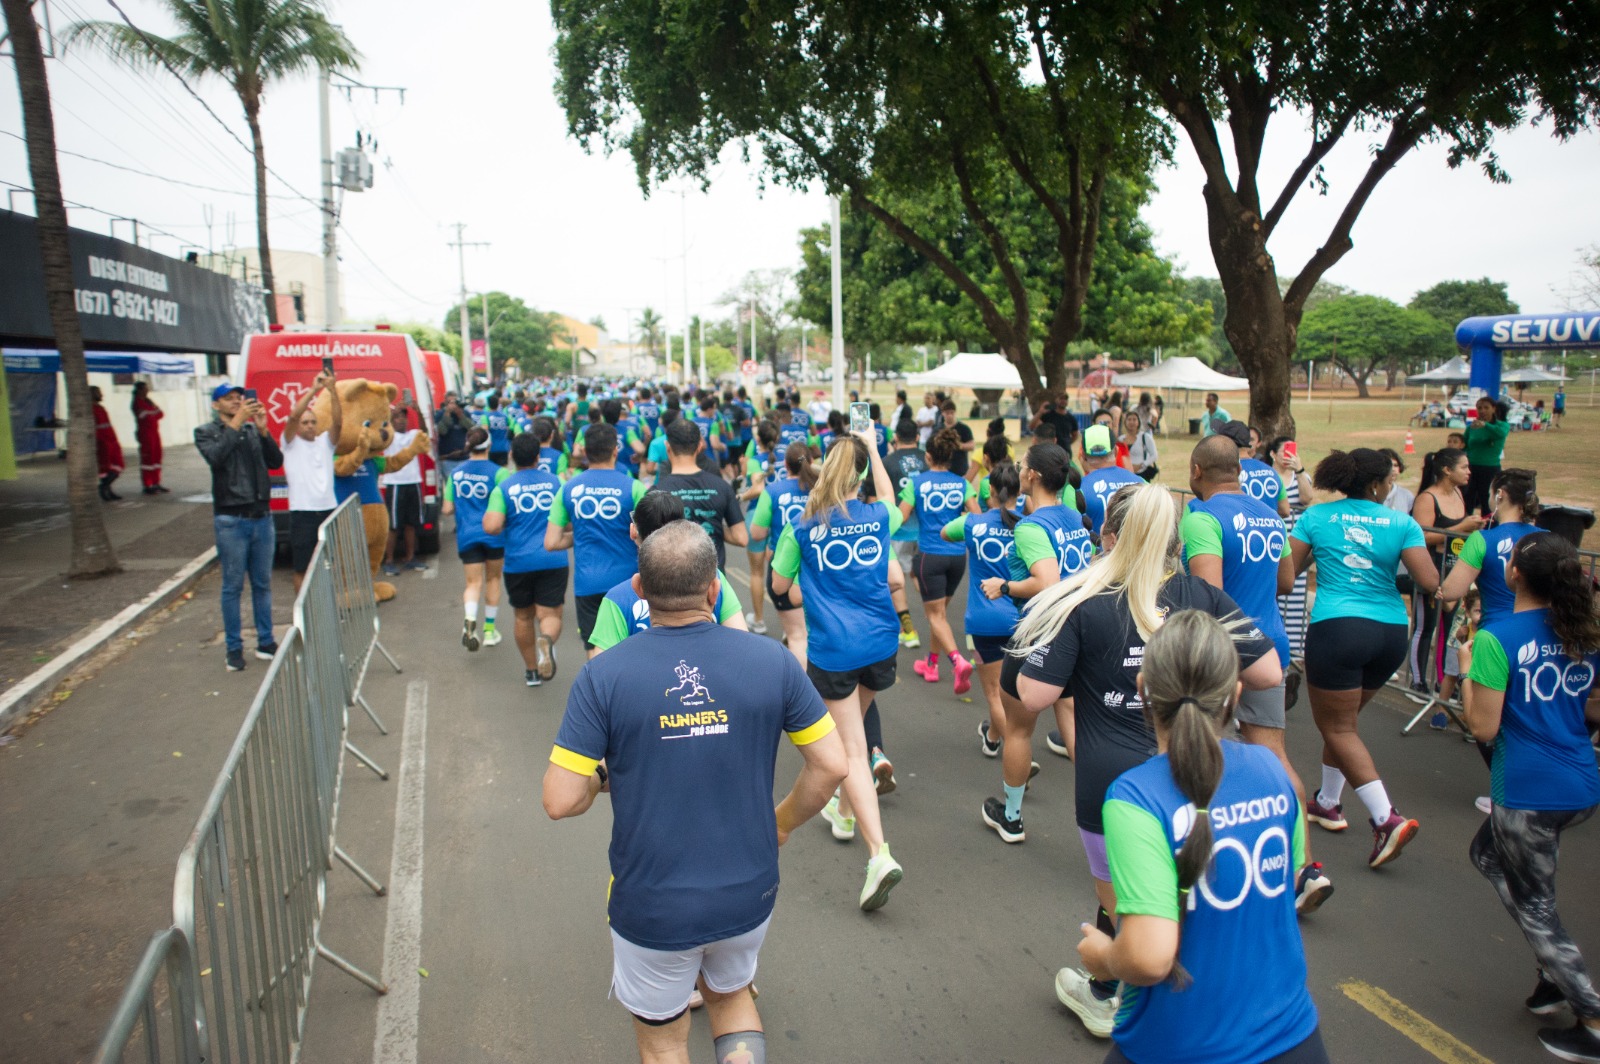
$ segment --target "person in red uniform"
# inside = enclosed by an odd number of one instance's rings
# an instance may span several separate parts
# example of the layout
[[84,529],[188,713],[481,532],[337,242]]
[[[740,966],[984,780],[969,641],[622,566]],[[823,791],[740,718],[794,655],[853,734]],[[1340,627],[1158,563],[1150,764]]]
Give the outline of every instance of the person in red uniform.
[[163,451],[160,433],[160,422],[165,413],[149,398],[149,382],[141,381],[135,384],[131,408],[135,421],[140,463],[140,473],[144,494],[168,493],[169,489],[161,484]]
[[102,391],[97,387],[92,387],[93,413],[98,468],[100,477],[99,490],[100,497],[107,501],[116,501],[122,498],[111,491],[111,485],[124,470],[124,460],[122,447],[107,412],[102,403]]

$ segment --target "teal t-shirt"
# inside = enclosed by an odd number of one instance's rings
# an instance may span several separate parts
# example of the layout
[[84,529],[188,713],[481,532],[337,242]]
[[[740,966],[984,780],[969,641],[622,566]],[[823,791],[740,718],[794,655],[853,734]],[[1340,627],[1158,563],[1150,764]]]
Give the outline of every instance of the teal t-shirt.
[[1407,625],[1408,617],[1394,579],[1403,549],[1426,546],[1423,531],[1413,518],[1367,500],[1347,499],[1310,506],[1297,521],[1290,536],[1311,546],[1318,569],[1317,593],[1309,623],[1340,617],[1361,617],[1389,624]]

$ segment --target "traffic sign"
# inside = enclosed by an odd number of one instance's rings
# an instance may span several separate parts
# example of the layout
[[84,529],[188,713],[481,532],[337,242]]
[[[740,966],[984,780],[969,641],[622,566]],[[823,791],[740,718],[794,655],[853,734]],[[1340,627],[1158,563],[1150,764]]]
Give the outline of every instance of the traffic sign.
[[758,364],[755,360],[747,359],[741,364],[741,371],[744,376],[755,376],[760,368]]

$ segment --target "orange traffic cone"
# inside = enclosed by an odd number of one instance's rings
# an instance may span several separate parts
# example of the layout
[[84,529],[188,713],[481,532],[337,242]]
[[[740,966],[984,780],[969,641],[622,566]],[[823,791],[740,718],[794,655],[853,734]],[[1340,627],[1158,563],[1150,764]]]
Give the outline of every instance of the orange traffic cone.
[[1412,432],[1408,431],[1406,433],[1403,453],[1408,454],[1414,454],[1415,450]]

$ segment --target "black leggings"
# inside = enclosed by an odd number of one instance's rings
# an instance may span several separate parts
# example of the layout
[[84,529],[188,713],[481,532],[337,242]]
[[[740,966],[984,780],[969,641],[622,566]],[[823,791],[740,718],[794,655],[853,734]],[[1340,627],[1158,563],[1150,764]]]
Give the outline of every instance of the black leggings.
[[1492,886],[1526,938],[1546,979],[1555,984],[1580,1019],[1600,1019],[1600,996],[1592,982],[1579,949],[1562,924],[1555,906],[1555,879],[1561,831],[1591,818],[1597,807],[1574,811],[1552,812],[1512,809],[1496,804],[1473,840],[1470,850],[1472,862]]
[[1500,465],[1493,466],[1469,464],[1469,481],[1464,492],[1465,507],[1468,514],[1481,513],[1489,509],[1490,486],[1493,479],[1500,471]]

